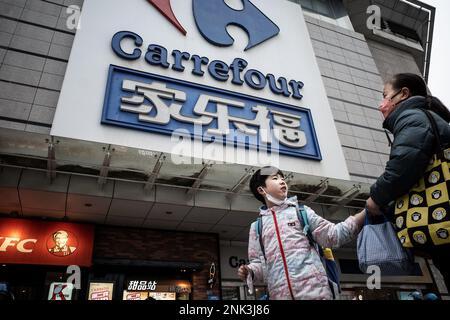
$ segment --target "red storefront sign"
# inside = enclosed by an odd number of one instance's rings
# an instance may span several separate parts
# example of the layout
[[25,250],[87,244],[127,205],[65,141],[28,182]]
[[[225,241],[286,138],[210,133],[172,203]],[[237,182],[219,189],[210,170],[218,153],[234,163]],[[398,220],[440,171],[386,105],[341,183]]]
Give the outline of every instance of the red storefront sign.
[[78,224],[61,222],[51,222],[4,218],[0,218],[0,263],[25,264],[64,265],[91,266],[94,235],[94,227],[91,225]]

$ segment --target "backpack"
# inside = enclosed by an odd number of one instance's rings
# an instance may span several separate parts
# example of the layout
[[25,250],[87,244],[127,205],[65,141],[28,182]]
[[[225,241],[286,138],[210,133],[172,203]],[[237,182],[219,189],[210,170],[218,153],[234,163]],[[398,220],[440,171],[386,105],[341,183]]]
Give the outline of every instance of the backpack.
[[[341,292],[340,284],[339,273],[336,262],[334,260],[332,252],[330,248],[322,248],[313,238],[306,212],[303,205],[298,208],[297,212],[297,216],[299,221],[303,227],[303,231],[306,235],[308,239],[311,246],[315,248],[318,253],[323,265],[327,275],[328,279],[328,283],[332,293],[334,299],[338,299]],[[264,258],[266,258],[264,246],[261,235],[262,233],[262,218],[260,215],[255,222],[256,233],[258,238],[259,242]]]

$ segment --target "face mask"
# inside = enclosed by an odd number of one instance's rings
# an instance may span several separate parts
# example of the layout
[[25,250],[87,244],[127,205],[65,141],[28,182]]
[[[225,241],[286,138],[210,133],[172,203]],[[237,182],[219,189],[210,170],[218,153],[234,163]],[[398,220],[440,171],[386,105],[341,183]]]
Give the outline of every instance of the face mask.
[[392,101],[393,98],[398,95],[401,91],[400,89],[399,91],[389,98],[384,98],[380,106],[380,109],[385,119],[395,107],[398,104],[394,104]]
[[286,202],[287,198],[287,197],[282,200],[276,198],[272,196],[263,189],[262,189],[267,200],[272,203],[278,206],[280,206],[284,204]]

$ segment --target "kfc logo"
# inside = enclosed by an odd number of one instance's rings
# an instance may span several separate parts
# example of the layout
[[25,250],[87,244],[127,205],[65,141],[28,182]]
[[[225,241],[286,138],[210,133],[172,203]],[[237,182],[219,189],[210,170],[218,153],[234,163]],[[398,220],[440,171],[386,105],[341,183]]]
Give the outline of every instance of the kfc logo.
[[50,253],[56,256],[62,257],[70,255],[76,250],[78,246],[78,242],[75,236],[71,233],[67,231],[63,230],[59,230],[54,232],[51,237],[47,241],[47,246],[49,253]]

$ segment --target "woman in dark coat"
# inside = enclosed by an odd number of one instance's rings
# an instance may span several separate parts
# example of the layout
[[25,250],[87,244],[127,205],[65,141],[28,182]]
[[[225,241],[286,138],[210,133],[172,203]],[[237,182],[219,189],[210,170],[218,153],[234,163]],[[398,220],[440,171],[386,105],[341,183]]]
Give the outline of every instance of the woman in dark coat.
[[[423,109],[428,110],[435,121],[441,142],[446,148],[450,147],[450,111],[436,98],[428,95],[426,83],[419,75],[405,73],[392,76],[391,80],[385,83],[382,102],[379,107],[384,117],[383,127],[391,132],[394,137],[391,147],[390,158],[383,173],[371,187],[370,196],[366,203],[370,216],[378,215],[382,212],[392,221],[394,221],[394,201],[408,192],[418,181],[422,176],[436,150],[437,140],[432,130],[431,123]],[[435,265],[440,271],[443,276],[448,289],[450,291],[450,238],[448,243],[439,245],[422,244],[421,249],[431,256]],[[448,221],[439,236],[447,237],[450,230],[450,213],[444,211],[444,221]],[[445,153],[450,159],[450,154]],[[432,239],[427,239],[430,243]]]

